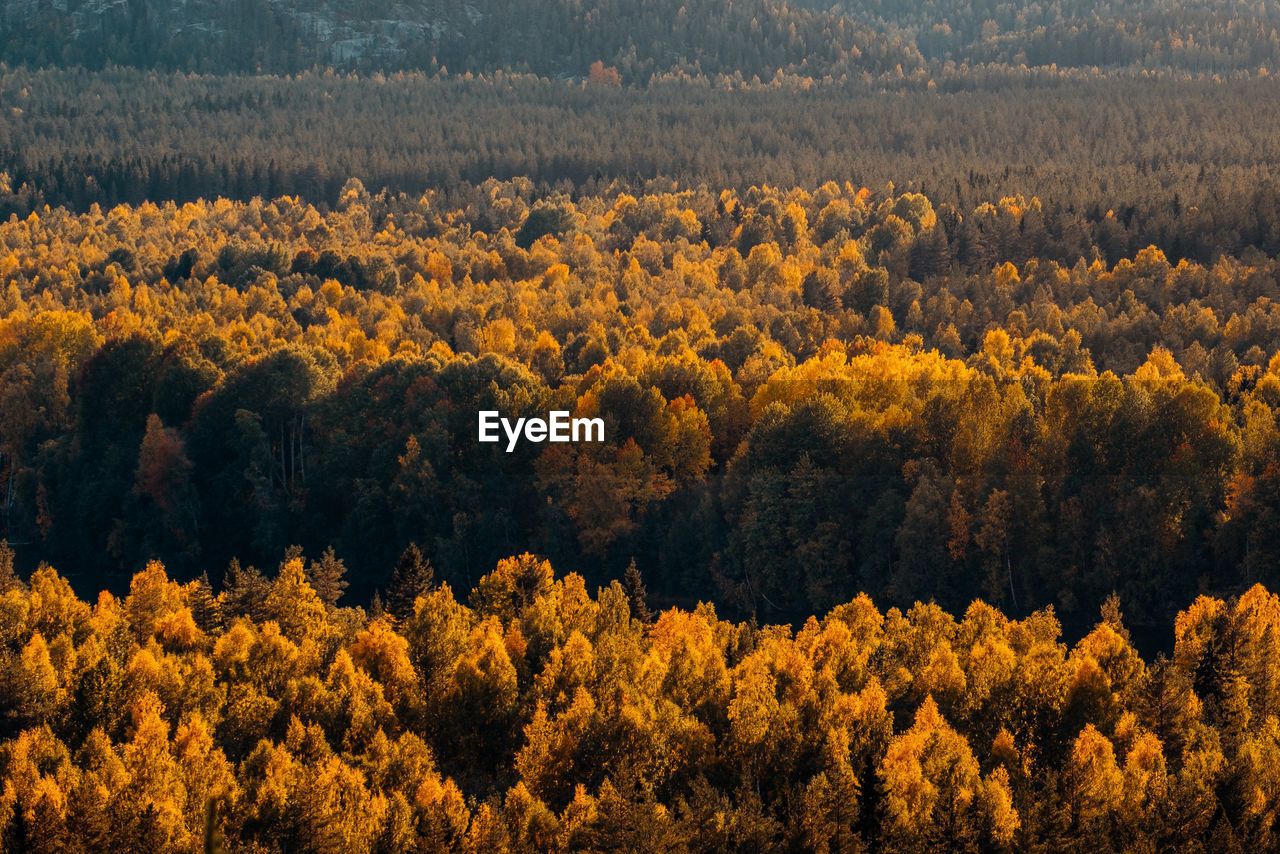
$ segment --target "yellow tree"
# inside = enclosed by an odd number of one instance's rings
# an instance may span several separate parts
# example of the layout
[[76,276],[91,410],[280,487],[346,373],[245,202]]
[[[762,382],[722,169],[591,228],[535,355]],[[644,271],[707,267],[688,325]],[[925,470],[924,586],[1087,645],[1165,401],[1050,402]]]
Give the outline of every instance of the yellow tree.
[[802,826],[806,847],[818,854],[843,854],[865,850],[865,843],[857,830],[861,809],[861,786],[850,760],[849,735],[842,727],[827,730],[823,753],[823,770],[809,782],[805,790]]
[[1013,806],[1006,776],[998,769],[982,779],[978,764],[966,740],[945,722],[931,696],[918,709],[913,726],[892,741],[877,771],[885,811],[884,838],[887,850],[916,851],[946,851],[969,850],[982,846],[1008,847],[1021,821]]
[[1112,743],[1089,723],[1075,740],[1066,772],[1066,798],[1064,816],[1069,822],[1065,830],[1066,837],[1082,851],[1105,845],[1115,829],[1114,823],[1123,803],[1125,777],[1117,764]]

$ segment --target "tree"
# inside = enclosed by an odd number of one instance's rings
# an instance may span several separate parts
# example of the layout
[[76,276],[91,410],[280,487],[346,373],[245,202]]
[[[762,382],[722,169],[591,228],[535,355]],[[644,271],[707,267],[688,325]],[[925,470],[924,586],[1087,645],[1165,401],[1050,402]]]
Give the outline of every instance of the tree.
[[646,624],[653,622],[653,613],[648,609],[646,589],[634,558],[632,558],[624,574],[624,588],[626,592],[632,615],[641,622]]
[[904,607],[922,599],[935,598],[946,606],[962,605],[970,591],[956,589],[950,556],[946,547],[948,499],[940,485],[937,473],[930,468],[920,473],[905,507],[904,517],[895,537],[899,558],[892,576],[892,598]]
[[333,547],[329,545],[319,561],[309,561],[306,576],[311,586],[326,607],[332,609],[340,598],[348,585],[345,577],[347,569],[342,560],[337,557]]
[[225,836],[218,822],[219,805],[212,797],[206,802],[202,841],[202,847],[205,854],[225,854]]
[[133,737],[123,748],[121,756],[130,778],[124,793],[123,815],[131,815],[136,823],[132,829],[138,841],[159,843],[158,849],[170,846],[186,847],[193,842],[193,827],[199,819],[198,808],[189,812],[185,788],[182,783],[181,771],[171,752],[168,725],[159,714],[163,706],[154,694],[146,693],[137,702],[132,711]]
[[424,558],[416,543],[411,542],[401,555],[393,574],[386,602],[386,610],[398,620],[404,621],[412,615],[417,598],[427,593],[431,588],[434,578],[434,572],[429,561]]
[[477,612],[498,617],[501,625],[521,615],[539,597],[551,590],[554,582],[554,574],[550,563],[525,552],[519,556],[501,560],[495,569],[481,578],[471,597],[471,605]]
[[194,492],[191,481],[192,464],[186,454],[182,440],[177,431],[164,427],[158,415],[152,413],[147,417],[146,428],[138,454],[138,461],[133,492],[150,500],[159,511],[159,523],[168,528],[180,546],[196,546],[199,526],[198,499]]
[[242,567],[238,559],[233,558],[229,564],[222,581],[222,591],[219,597],[222,611],[227,617],[244,616],[256,621],[260,621],[266,618],[266,601],[271,589],[271,583],[254,566]]
[[435,697],[435,726],[440,736],[434,745],[441,753],[456,761],[465,757],[472,773],[491,774],[508,762],[515,738],[513,730],[519,700],[517,673],[505,644],[502,626],[496,617],[490,616],[472,630],[460,655],[450,663],[451,670],[443,681],[441,693]]
[[1010,529],[1012,522],[1012,514],[1008,491],[993,490],[985,503],[978,532],[975,536],[975,542],[984,551],[986,574],[984,593],[998,600],[1003,600],[1004,590],[1008,590],[1013,607],[1017,608],[1017,597],[1010,550]]
[[596,60],[590,65],[587,83],[593,86],[621,86],[621,78],[616,67],[610,66],[605,67],[601,60]]
[[528,249],[539,239],[548,235],[559,237],[573,225],[573,215],[566,206],[540,200],[530,211],[521,227],[515,236],[516,245],[523,249]]
[[928,696],[917,711],[912,727],[892,741],[877,771],[886,811],[885,838],[891,850],[956,850],[991,844],[1008,845],[1020,822],[1005,777],[993,774],[981,780],[977,763],[968,742],[945,722],[932,698]]
[[667,809],[659,802],[650,785],[624,769],[617,781],[607,780],[602,784],[594,815],[596,819],[583,834],[583,841],[593,850],[669,851],[684,848],[684,841],[680,837],[680,829]]
[[1120,800],[1124,793],[1124,777],[1116,762],[1113,744],[1089,723],[1076,739],[1067,771],[1067,802],[1071,823],[1069,834],[1071,838],[1102,845],[1112,836],[1113,823],[1121,806]]
[[213,593],[207,572],[189,584],[189,606],[196,624],[205,634],[215,634],[221,630],[223,626],[222,610],[217,597]]
[[327,607],[307,580],[301,558],[292,558],[285,562],[279,574],[271,586],[264,605],[267,616],[279,623],[281,633],[295,643],[307,637],[322,639],[332,630],[328,620]]
[[842,854],[864,850],[864,843],[858,832],[861,803],[861,786],[856,774],[849,762],[849,734],[841,728],[834,728],[828,731],[823,748],[823,770],[811,780],[805,790],[803,824],[806,847],[819,854]]
[[6,540],[0,538],[0,595],[11,590],[20,588],[21,582],[14,569],[14,563],[15,553]]

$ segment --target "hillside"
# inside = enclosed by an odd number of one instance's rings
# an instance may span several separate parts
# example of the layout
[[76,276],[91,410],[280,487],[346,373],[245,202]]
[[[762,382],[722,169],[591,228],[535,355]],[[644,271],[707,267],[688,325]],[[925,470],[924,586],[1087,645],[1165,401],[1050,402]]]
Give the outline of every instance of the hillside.
[[1273,0],[1248,5],[1218,1],[1124,0],[1100,4],[1071,0],[1001,4],[953,0],[906,4],[877,0],[795,3],[778,0],[608,0],[590,5],[566,0],[435,2],[424,0],[289,3],[282,0],[90,0],[86,2],[16,1],[0,7],[0,60],[10,64],[100,67],[118,65],[188,71],[293,73],[312,68],[470,72],[518,71],[551,77],[584,78],[594,60],[619,69],[623,83],[646,84],[653,75],[673,72],[769,79],[779,70],[815,77],[895,75],[944,64],[1169,69],[1197,72],[1257,71],[1280,64],[1280,4]]
[[1023,64],[1034,66],[1171,68],[1192,71],[1255,71],[1261,67],[1275,68],[1280,47],[1280,4],[1272,0],[1248,4],[1226,0],[1064,0],[998,3],[981,0],[926,0],[907,4],[890,0],[845,0],[836,4],[814,3],[882,32],[893,32],[917,48],[928,61]]
[[529,71],[544,76],[586,77],[590,64],[599,59],[620,69],[625,82],[646,82],[651,74],[680,69],[698,73],[772,77],[778,69],[803,70],[814,75],[881,74],[901,66],[909,70],[922,64],[918,51],[838,14],[793,8],[778,0],[749,0],[734,3],[616,0],[589,7],[566,0],[443,2],[402,2],[295,4],[269,0],[237,2],[174,2],[170,0],[97,1],[83,4],[6,3],[0,21],[0,56],[7,64],[104,66],[110,64],[217,72],[296,72],[317,66],[369,70]]

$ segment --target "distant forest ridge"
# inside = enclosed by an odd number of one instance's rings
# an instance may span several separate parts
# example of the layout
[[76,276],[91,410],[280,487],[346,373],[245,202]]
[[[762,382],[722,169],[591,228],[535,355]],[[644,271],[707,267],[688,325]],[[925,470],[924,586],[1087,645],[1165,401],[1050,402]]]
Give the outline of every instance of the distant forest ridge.
[[486,180],[527,179],[532,193],[606,197],[683,188],[817,187],[829,179],[888,192],[917,191],[961,211],[1017,195],[1040,198],[1047,223],[1109,220],[1107,238],[1096,243],[1110,264],[1154,243],[1172,258],[1211,263],[1218,253],[1280,252],[1280,228],[1275,201],[1280,148],[1280,113],[1257,108],[1280,100],[1280,82],[1270,77],[1199,79],[1187,76],[983,69],[887,85],[807,83],[798,78],[757,86],[670,80],[639,91],[503,74],[471,79],[404,75],[199,76],[117,68],[102,72],[0,70],[0,102],[9,106],[0,133],[0,218],[60,205],[86,212],[91,205],[299,195],[323,209],[336,205],[346,180],[354,176],[373,192],[436,193],[437,203],[464,208]]
[[47,2],[20,0],[0,5],[0,60],[10,65],[103,67],[117,65],[187,71],[292,73],[313,68],[487,72],[502,69],[553,77],[587,77],[592,61],[617,69],[622,83],[645,85],[653,76],[675,71],[696,75],[736,74],[768,80],[780,71],[819,78],[895,75],[949,64],[1164,69],[1211,73],[1262,70],[1280,65],[1280,4],[1273,0],[1247,4],[1210,0],[1121,0],[1117,2],[996,3],[950,0],[905,4],[874,0],[835,3],[775,0],[647,0],[610,0],[588,4],[563,0],[442,2],[438,0],[308,3],[256,0],[233,2],[159,0]]

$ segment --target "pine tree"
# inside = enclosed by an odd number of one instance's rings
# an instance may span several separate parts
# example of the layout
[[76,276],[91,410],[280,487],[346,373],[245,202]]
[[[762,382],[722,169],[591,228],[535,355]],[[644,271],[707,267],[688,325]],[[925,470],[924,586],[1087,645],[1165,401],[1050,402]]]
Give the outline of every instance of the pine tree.
[[326,550],[319,561],[311,561],[307,570],[307,579],[327,608],[334,608],[349,584],[345,579],[346,567],[342,560],[337,555],[331,545]]
[[0,540],[0,594],[20,586],[21,582],[14,571],[14,552],[6,540]]
[[425,594],[431,589],[434,572],[429,562],[423,556],[416,543],[410,543],[401,556],[394,572],[387,598],[386,609],[395,618],[402,621],[412,616],[417,598]]
[[626,592],[632,615],[643,623],[647,624],[653,622],[653,615],[647,604],[647,591],[633,557],[624,573],[624,588]]
[[224,617],[246,616],[255,621],[261,621],[265,613],[265,604],[271,585],[256,568],[251,565],[243,569],[238,559],[233,558],[224,576],[222,587],[221,606]]
[[950,262],[950,249],[945,230],[939,226],[925,231],[918,236],[912,246],[911,253],[911,275],[915,278],[922,280],[930,276],[942,275],[946,272]]
[[221,610],[212,588],[206,571],[194,583],[190,597],[190,607],[194,620],[201,630],[207,633],[219,633],[223,627],[223,622]]

